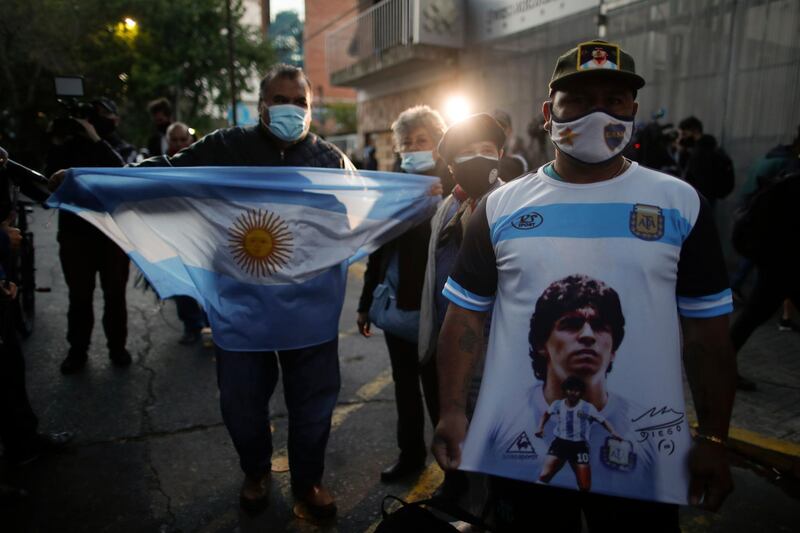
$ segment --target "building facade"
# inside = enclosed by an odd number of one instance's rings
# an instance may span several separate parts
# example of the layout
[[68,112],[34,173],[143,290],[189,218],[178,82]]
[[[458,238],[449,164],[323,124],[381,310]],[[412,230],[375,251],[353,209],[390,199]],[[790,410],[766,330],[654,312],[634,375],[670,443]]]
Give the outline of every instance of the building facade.
[[504,109],[512,115],[515,134],[524,145],[527,141],[527,126],[538,119],[556,57],[579,42],[599,37],[598,14],[606,14],[605,39],[618,42],[637,59],[637,68],[648,84],[639,94],[639,120],[646,120],[659,109],[666,110],[665,122],[677,122],[688,115],[696,115],[734,158],[738,179],[742,181],[750,164],[774,145],[792,140],[800,121],[800,3],[795,0],[479,0],[385,0],[375,3],[362,0],[359,13],[326,36],[329,70],[332,83],[357,89],[359,134],[374,133],[382,140],[378,154],[382,168],[390,168],[393,160],[389,129],[397,114],[410,105],[426,104],[445,112],[449,101],[456,97],[469,101],[470,112]]
[[304,68],[311,82],[314,94],[313,123],[314,130],[339,146],[342,150],[351,155],[355,154],[361,145],[356,134],[355,121],[356,92],[353,88],[331,84],[328,70],[327,51],[325,44],[325,37],[330,30],[358,14],[358,0],[305,0],[304,51]]

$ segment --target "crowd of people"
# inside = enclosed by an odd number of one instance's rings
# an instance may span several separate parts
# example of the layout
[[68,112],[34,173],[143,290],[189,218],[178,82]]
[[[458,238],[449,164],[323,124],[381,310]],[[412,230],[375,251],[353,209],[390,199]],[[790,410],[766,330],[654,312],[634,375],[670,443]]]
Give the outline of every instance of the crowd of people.
[[[592,40],[559,56],[540,115],[528,128],[530,142],[523,151],[514,137],[510,115],[500,110],[476,114],[449,126],[436,110],[422,104],[403,111],[391,126],[399,172],[438,176],[443,199],[433,217],[380,247],[368,259],[356,320],[359,332],[369,338],[375,325],[383,330],[395,386],[398,457],[379,474],[388,483],[420,471],[426,464],[425,410],[434,428],[433,454],[446,475],[438,496],[456,501],[470,489],[462,468],[490,476],[486,511],[498,531],[527,531],[533,522],[548,531],[580,531],[582,512],[591,531],[633,530],[647,523],[650,531],[678,531],[678,502],[718,508],[732,488],[725,446],[735,390],[755,387],[736,372],[735,351],[786,299],[798,303],[797,287],[785,257],[767,251],[747,258],[732,286],[741,295],[747,272],[755,265],[757,282],[732,330],[727,322],[733,307],[729,279],[714,219],[714,202],[729,195],[734,183],[732,162],[695,116],[681,121],[678,135],[659,156],[680,180],[629,159],[638,92],[645,84],[630,55],[615,44]],[[96,120],[76,119],[81,129],[54,136],[46,167],[55,188],[70,167],[167,166],[280,166],[353,168],[339,149],[310,132],[312,85],[301,69],[278,64],[260,81],[258,125],[218,130],[197,141],[188,125],[173,121],[169,101],[159,98],[148,107],[155,129],[143,161],[115,131],[120,119],[116,103],[105,98],[94,101]],[[268,404],[280,376],[283,381],[289,421],[288,451],[293,495],[318,519],[336,516],[336,500],[323,483],[325,451],[340,387],[338,338],[319,344],[278,351],[234,352],[215,347],[221,411],[245,475],[238,498],[243,509],[257,514],[269,504],[272,445]],[[69,295],[67,353],[60,370],[69,375],[85,368],[93,324],[93,294],[98,273],[105,303],[102,323],[112,364],[128,366],[126,293],[130,261],[118,246],[85,220],[64,211],[59,213],[59,255]],[[71,434],[40,435],[25,392],[21,351],[5,321],[2,335],[3,417],[0,430],[7,460],[20,465],[67,443]],[[676,424],[676,460],[630,438],[634,418],[656,403],[641,388],[666,389],[664,404],[682,412],[681,352],[699,421],[694,441]],[[753,168],[741,203],[744,211],[761,192],[791,181],[798,168],[800,133],[792,145],[777,147]],[[197,343],[207,322],[200,304],[187,296],[175,300],[184,329],[180,344]],[[20,238],[8,219],[0,232],[0,260],[4,260]],[[374,146],[367,144],[366,167],[377,168]],[[14,284],[2,286],[3,300],[15,298]],[[795,329],[787,314],[780,326]]]

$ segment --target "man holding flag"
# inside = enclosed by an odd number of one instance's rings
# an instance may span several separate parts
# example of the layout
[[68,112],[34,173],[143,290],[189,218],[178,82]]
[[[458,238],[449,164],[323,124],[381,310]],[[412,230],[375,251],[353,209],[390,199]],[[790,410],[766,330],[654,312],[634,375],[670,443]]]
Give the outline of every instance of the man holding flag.
[[106,171],[73,170],[51,200],[51,204],[77,213],[105,231],[130,255],[162,298],[183,294],[202,302],[214,332],[221,411],[246,475],[240,493],[241,507],[254,513],[268,506],[272,445],[268,403],[277,383],[280,361],[289,422],[288,451],[293,495],[317,518],[329,518],[336,514],[335,498],[322,484],[325,450],[340,386],[338,355],[338,326],[349,262],[428,216],[436,200],[428,193],[436,179],[413,175],[402,181],[381,173],[352,174],[350,161],[335,147],[310,133],[311,85],[301,68],[278,64],[260,82],[259,125],[217,131],[172,157],[157,157],[141,163],[140,168]]

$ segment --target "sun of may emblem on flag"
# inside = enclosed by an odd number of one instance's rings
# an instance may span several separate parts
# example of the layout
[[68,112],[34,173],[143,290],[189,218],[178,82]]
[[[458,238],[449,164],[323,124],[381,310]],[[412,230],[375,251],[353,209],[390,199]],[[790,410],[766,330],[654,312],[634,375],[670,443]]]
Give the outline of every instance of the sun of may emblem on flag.
[[256,209],[249,209],[237,217],[232,227],[228,229],[229,239],[229,247],[234,259],[241,268],[251,275],[261,277],[273,274],[288,263],[292,252],[292,236],[285,222],[275,214],[267,210]]

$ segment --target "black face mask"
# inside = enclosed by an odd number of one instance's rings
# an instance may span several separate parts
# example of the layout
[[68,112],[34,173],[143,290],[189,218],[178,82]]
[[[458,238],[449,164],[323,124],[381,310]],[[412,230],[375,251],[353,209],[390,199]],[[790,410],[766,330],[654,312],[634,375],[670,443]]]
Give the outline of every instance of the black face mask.
[[499,159],[491,159],[485,156],[474,156],[461,162],[454,162],[454,178],[457,184],[473,199],[479,199],[488,191],[492,184],[496,181],[498,176]]
[[98,134],[101,138],[105,138],[111,135],[115,131],[116,127],[115,121],[113,119],[106,117],[97,116],[92,119],[91,122]]

